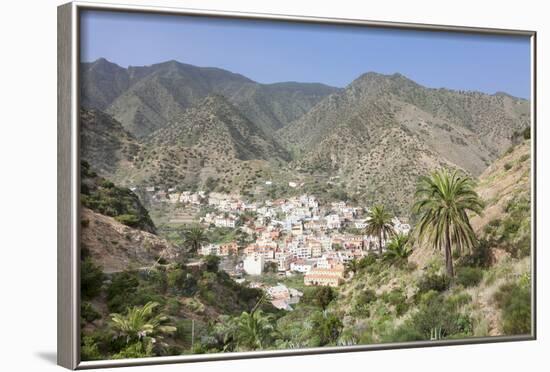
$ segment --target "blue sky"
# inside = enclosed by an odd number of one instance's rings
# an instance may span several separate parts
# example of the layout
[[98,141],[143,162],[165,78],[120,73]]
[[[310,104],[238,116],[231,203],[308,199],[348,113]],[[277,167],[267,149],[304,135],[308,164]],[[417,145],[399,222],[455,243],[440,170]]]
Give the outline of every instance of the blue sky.
[[371,71],[387,74],[400,73],[427,87],[480,91],[490,93],[500,91],[524,98],[530,98],[530,42],[528,37],[495,36],[419,31],[409,31],[335,25],[324,25],[198,17],[97,11],[87,10],[81,14],[81,60],[87,62],[103,57],[124,67],[148,65],[169,60],[174,60],[199,66],[218,67],[242,74],[260,83],[269,83],[286,81],[319,82],[338,87],[344,87],[363,73]]

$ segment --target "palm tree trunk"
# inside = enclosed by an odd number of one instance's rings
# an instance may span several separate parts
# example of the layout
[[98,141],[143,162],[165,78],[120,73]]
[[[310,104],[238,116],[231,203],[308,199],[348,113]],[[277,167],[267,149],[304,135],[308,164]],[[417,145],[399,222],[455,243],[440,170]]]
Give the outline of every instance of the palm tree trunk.
[[452,278],[453,276],[454,278],[454,272],[452,258],[452,254],[450,237],[449,226],[447,226],[445,235],[446,234],[445,238],[446,242],[445,247],[445,259],[447,275]]
[[381,257],[382,253],[382,231],[380,231],[379,238],[379,254]]

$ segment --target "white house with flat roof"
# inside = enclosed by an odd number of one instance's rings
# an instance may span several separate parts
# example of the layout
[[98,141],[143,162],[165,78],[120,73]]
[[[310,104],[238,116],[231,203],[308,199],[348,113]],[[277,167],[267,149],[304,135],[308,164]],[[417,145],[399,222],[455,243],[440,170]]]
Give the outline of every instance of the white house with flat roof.
[[263,271],[264,267],[264,259],[263,255],[257,254],[253,254],[246,256],[246,257],[243,262],[243,268],[246,273],[250,275],[261,275]]

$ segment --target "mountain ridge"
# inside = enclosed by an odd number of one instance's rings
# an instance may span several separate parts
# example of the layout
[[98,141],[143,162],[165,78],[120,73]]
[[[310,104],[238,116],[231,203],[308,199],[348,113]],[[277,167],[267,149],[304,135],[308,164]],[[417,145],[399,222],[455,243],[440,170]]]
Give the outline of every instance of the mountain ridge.
[[240,74],[214,67],[200,67],[173,60],[146,66],[130,66],[126,69],[104,59],[99,59],[93,62],[83,63],[81,74],[82,84],[81,99],[84,106],[90,108],[97,108],[107,112],[123,124],[125,128],[137,137],[142,137],[166,125],[188,108],[210,94],[221,94],[238,107],[250,120],[256,122],[265,132],[272,132],[303,114],[314,104],[328,94],[338,89],[319,83],[307,83],[287,82],[271,84],[260,84]]
[[360,76],[343,90],[329,95],[318,103],[306,114],[276,132],[280,142],[286,145],[295,156],[291,166],[303,172],[324,172],[338,177],[353,193],[367,196],[369,202],[391,202],[396,210],[408,210],[407,195],[413,195],[417,177],[438,167],[458,168],[476,177],[511,145],[514,133],[529,126],[529,106],[528,101],[474,92],[462,93],[458,91],[426,88],[400,74],[386,75],[370,72]]
[[[187,186],[202,185],[210,178],[222,183],[224,189],[246,193],[260,186],[260,179],[271,178],[275,173],[286,182],[338,177],[340,185],[351,196],[369,204],[391,200],[390,205],[396,212],[409,210],[408,200],[420,175],[440,167],[456,168],[477,177],[511,145],[514,135],[528,128],[530,118],[529,101],[500,93],[492,95],[439,88],[427,88],[398,73],[387,75],[374,72],[365,72],[343,89],[328,87],[315,83],[287,82],[261,85],[241,75],[215,68],[202,68],[173,61],[142,67],[127,67],[128,80],[117,79],[130,87],[114,100],[105,111],[135,139],[137,152],[122,163],[130,166],[113,165],[117,170],[112,178],[125,185],[148,184],[171,187],[182,183]],[[122,70],[102,59],[96,68],[109,76],[117,74]],[[108,164],[94,163],[97,169],[107,169]]]

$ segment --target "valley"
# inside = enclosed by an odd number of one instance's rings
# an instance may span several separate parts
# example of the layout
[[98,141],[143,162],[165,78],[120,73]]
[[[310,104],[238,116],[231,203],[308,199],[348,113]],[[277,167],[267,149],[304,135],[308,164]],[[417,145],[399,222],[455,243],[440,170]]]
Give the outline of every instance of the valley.
[[[363,74],[342,89],[314,83],[261,84],[233,72],[170,61],[149,66],[123,68],[104,59],[82,65],[81,153],[82,305],[82,355],[85,360],[350,345],[524,334],[530,333],[531,155],[530,101],[500,93],[490,94],[423,87],[402,75]],[[139,314],[146,325],[149,311],[156,325],[145,337],[119,330],[114,321]],[[445,237],[431,213],[443,213],[450,204],[459,209]],[[449,255],[441,248],[446,238],[453,247]],[[442,202],[438,196],[454,193]]]

